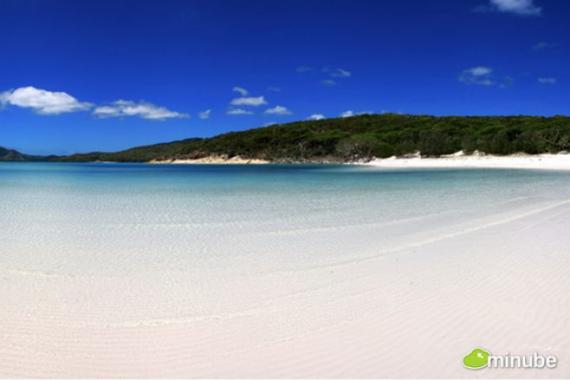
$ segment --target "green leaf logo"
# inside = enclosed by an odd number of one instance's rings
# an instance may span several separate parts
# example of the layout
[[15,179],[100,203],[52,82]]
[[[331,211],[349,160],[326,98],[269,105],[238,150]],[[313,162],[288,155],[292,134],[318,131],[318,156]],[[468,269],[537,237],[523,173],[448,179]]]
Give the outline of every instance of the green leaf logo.
[[487,366],[490,353],[487,351],[480,348],[476,348],[471,351],[468,355],[463,358],[463,364],[466,368],[471,369],[479,369],[483,368]]

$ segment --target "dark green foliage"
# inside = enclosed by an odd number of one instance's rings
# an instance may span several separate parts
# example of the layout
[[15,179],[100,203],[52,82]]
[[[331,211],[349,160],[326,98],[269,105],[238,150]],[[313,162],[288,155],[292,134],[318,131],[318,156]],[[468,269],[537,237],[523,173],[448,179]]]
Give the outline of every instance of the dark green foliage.
[[200,141],[200,139],[189,139],[180,141],[133,148],[127,150],[114,153],[108,153],[96,152],[84,154],[76,154],[64,157],[59,157],[52,159],[52,161],[73,162],[87,162],[100,161],[123,162],[146,162],[163,157],[168,157],[172,155],[182,155],[191,153],[193,150],[193,144]]
[[34,156],[23,154],[15,150],[9,149],[4,148],[0,147],[0,161],[37,161],[42,160],[42,157]]
[[183,158],[199,158],[211,155],[264,159],[280,162],[334,161],[339,162],[411,154],[419,151],[424,156],[440,156],[462,150],[468,153],[478,151],[490,154],[506,155],[516,153],[555,153],[570,149],[570,118],[561,116],[547,118],[522,116],[500,117],[440,117],[416,115],[385,114],[381,115],[364,115],[348,118],[339,118],[315,121],[302,121],[239,132],[233,132],[206,139],[192,139],[131,149],[115,153],[90,153],[50,159],[64,161],[97,161],[142,162]]

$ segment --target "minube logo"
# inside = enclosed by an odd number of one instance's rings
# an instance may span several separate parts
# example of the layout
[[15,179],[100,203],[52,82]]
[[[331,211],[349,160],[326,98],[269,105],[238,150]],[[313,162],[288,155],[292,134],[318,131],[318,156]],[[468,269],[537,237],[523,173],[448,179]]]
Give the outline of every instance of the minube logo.
[[493,354],[482,348],[476,348],[463,358],[463,366],[468,369],[476,370],[486,368],[522,368],[553,369],[557,367],[558,363],[557,357],[552,355],[543,355],[539,353],[535,353],[524,355],[511,354],[509,353],[498,355]]
[[468,355],[463,358],[463,364],[466,368],[471,369],[479,369],[487,367],[488,363],[489,356],[489,352],[486,351],[480,348],[476,348],[471,351]]

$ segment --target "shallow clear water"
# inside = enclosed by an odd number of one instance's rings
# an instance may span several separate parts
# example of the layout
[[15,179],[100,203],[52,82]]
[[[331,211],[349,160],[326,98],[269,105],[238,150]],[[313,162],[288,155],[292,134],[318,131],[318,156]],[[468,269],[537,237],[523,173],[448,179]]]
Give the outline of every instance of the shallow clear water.
[[225,166],[114,164],[54,164],[2,163],[0,170],[0,264],[7,268],[62,273],[118,273],[144,271],[174,270],[231,265],[231,260],[249,263],[251,268],[277,262],[285,267],[345,259],[349,256],[366,255],[377,251],[395,249],[405,239],[415,238],[409,231],[426,234],[479,217],[554,200],[570,198],[570,173],[512,170],[383,170],[367,167],[321,166]]

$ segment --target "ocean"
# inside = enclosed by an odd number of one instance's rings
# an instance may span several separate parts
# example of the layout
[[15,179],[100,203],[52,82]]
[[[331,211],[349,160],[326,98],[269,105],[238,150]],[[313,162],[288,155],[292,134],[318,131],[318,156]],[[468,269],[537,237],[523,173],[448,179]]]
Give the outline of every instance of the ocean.
[[[296,261],[334,260],[361,255],[364,250],[381,250],[399,244],[386,232],[417,225],[421,232],[485,215],[520,204],[531,204],[570,196],[570,175],[563,172],[488,170],[411,170],[389,171],[363,167],[327,166],[228,166],[113,164],[15,164],[0,164],[0,247],[5,253],[2,259],[6,265],[65,273],[108,271],[113,272],[143,270],[195,265],[197,260],[207,261],[248,256],[255,260],[257,255],[292,264]],[[309,246],[304,236],[315,231],[323,237]],[[374,234],[358,239],[343,236],[352,232]]]

